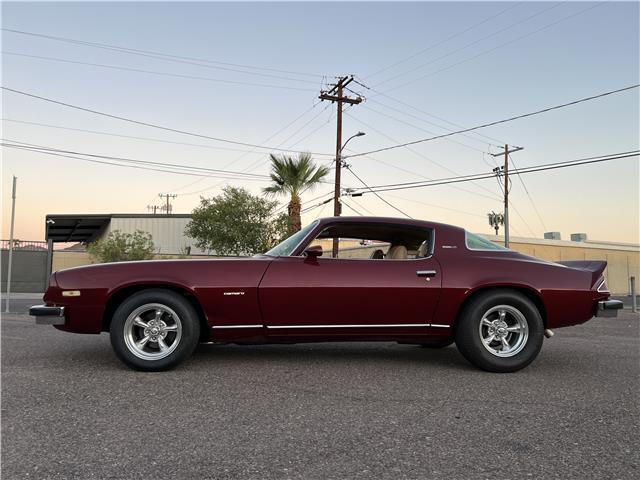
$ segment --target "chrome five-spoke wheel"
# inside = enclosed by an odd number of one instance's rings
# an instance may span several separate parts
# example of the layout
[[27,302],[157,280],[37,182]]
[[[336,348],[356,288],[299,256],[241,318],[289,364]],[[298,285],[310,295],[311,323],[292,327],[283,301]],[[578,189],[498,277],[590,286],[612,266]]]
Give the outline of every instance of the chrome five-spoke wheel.
[[524,314],[514,307],[509,305],[498,305],[489,309],[483,316],[479,325],[479,333],[482,344],[487,351],[498,357],[510,357],[518,354],[526,346],[529,333],[528,324]]
[[126,319],[124,326],[124,337],[125,345],[132,354],[139,358],[146,360],[158,360],[166,357],[172,353],[179,345],[182,334],[182,321],[176,312],[168,306],[157,303],[149,303],[140,306],[131,312]]
[[491,372],[513,372],[525,367],[535,359],[542,347],[544,327],[543,319],[537,306],[531,298],[520,292],[509,289],[496,288],[476,295],[466,306],[459,317],[455,334],[456,345],[464,357],[478,367]]

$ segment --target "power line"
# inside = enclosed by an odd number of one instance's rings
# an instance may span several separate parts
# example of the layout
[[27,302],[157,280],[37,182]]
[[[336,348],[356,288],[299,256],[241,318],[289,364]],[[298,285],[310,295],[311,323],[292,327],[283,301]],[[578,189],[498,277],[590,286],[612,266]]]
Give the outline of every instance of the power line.
[[446,58],[490,38],[511,29],[516,26],[526,22],[548,11],[556,8],[568,0],[564,0],[564,1],[543,9],[525,18],[491,33],[477,40],[475,40],[427,62],[379,82],[372,86],[377,87],[418,70],[423,68],[442,59]]
[[585,102],[619,93],[633,89],[638,88],[640,84],[636,84],[630,86],[610,91],[576,100],[566,103],[519,115],[469,128],[435,136],[395,145],[389,146],[366,152],[349,155],[344,158],[348,158],[372,154],[412,145],[426,142],[451,136],[505,123],[516,120],[533,116],[574,105]]
[[[559,162],[515,169],[510,172],[511,175],[520,175],[528,173],[564,168],[588,164],[597,163],[635,157],[640,154],[640,150],[635,150],[596,157],[590,157],[582,159]],[[491,173],[481,173],[433,180],[429,182],[411,182],[381,185],[377,185],[372,187],[367,187],[370,191],[383,192],[388,191],[427,187],[466,182],[496,177],[492,171]],[[362,187],[356,190],[364,190]]]
[[[0,145],[19,149],[47,155],[66,158],[88,162],[107,165],[153,171],[165,173],[193,176],[204,176],[204,174],[192,173],[185,171],[168,170],[135,165],[131,165],[84,158],[76,156],[68,155],[42,150],[35,150],[25,146],[15,146],[0,144]],[[252,178],[246,178],[246,177],[241,180],[264,181],[264,179]],[[235,177],[224,177],[221,175],[217,178],[226,178],[231,179]]]
[[315,220],[316,220],[321,217],[322,213],[323,213],[325,208],[326,208],[327,203],[326,203],[322,205],[322,207],[319,211],[315,218]]
[[[393,120],[397,122],[414,128],[423,132],[431,134],[435,134],[435,132],[426,129],[415,125],[411,123],[388,114],[371,108],[366,106],[361,107],[373,112],[379,115]],[[449,138],[446,139],[451,142],[479,152],[484,152],[484,150],[478,148],[456,140]],[[477,140],[474,138],[468,137],[473,140]],[[445,129],[450,131],[452,129]]]
[[[384,97],[399,104],[418,112],[441,121],[459,129],[466,127],[450,121],[420,109],[410,104],[385,94],[378,92],[380,96]],[[447,127],[400,109],[393,107],[374,99],[370,101],[389,109],[433,126],[449,131],[455,131],[452,127]],[[478,142],[491,145],[495,142],[495,145],[503,145],[504,141],[490,137],[479,132],[473,132],[471,134],[480,138],[473,137],[470,135],[463,134],[465,137]],[[486,140],[479,140],[481,138],[485,139]]]
[[510,206],[514,211],[527,228],[533,237],[536,237],[535,233],[523,216],[521,215],[519,211],[515,206],[513,202],[514,201],[510,201]]
[[345,200],[341,200],[341,203],[349,208],[357,214],[357,215],[362,216],[364,215],[358,210],[344,201]]
[[[39,153],[66,157],[79,160],[124,167],[132,167],[168,173],[172,173],[194,175],[195,171],[203,173],[195,173],[198,176],[205,176],[205,172],[225,178],[243,180],[257,180],[264,181],[270,178],[265,175],[251,174],[239,172],[201,167],[151,161],[147,161],[121,157],[86,153],[43,146],[22,142],[7,139],[3,139],[0,145],[4,147],[24,150]],[[105,162],[102,160],[110,160],[113,162]]]
[[[453,208],[440,205],[434,204],[429,203],[418,200],[402,197],[392,194],[387,194],[388,197],[396,198],[397,199],[415,203],[433,208],[437,208],[462,214],[473,216],[485,219],[487,215],[483,215]],[[364,191],[363,194],[370,193],[365,191]]]
[[[162,60],[195,65],[226,70],[232,69],[220,67],[219,65],[282,73],[319,78],[325,76],[317,74],[278,69],[244,64],[240,64],[207,59],[197,58],[139,49],[75,39],[7,28],[2,28],[3,31],[29,36],[43,38],[68,43],[119,52]],[[239,71],[240,73],[257,74],[254,72],[247,72]]]
[[352,202],[356,205],[366,213],[371,216],[376,216],[375,214],[368,209],[363,205],[357,201],[356,201],[355,197],[350,197],[350,202]]
[[408,61],[429,51],[436,47],[441,45],[468,32],[481,25],[502,15],[513,8],[524,2],[517,2],[495,14],[477,23],[476,23],[465,29],[447,37],[443,40],[437,42],[415,53],[370,74],[365,77],[368,79]]
[[[130,139],[168,144],[188,146],[209,149],[236,152],[243,152],[246,154],[255,154],[264,155],[264,152],[256,152],[256,149],[248,150],[226,147],[175,141],[165,140],[157,138],[128,135],[102,131],[83,129],[50,124],[22,120],[7,118],[2,118],[1,121],[43,127],[92,134]],[[222,168],[228,168],[226,166]]]
[[196,170],[209,171],[217,173],[230,173],[236,175],[258,176],[264,178],[270,178],[266,175],[261,175],[238,172],[202,167],[187,165],[152,161],[138,160],[122,157],[111,156],[73,151],[23,142],[7,139],[3,140],[14,143],[6,146],[15,146],[16,143],[34,149],[59,152],[57,153],[62,153],[107,159],[127,162],[162,166],[167,167]]
[[[327,106],[309,121],[300,128],[290,135],[277,145],[277,147],[282,146],[324,112],[329,107]],[[184,193],[181,195],[186,196],[203,193],[204,192],[220,186],[223,182],[217,182],[217,183],[208,187],[195,191]],[[263,159],[258,159],[242,170],[244,172],[252,171],[263,163]],[[267,142],[276,137],[277,135],[296,122],[302,115],[264,141]],[[292,147],[306,139],[310,135],[307,135],[296,142]],[[247,155],[243,154],[230,163],[234,163]],[[313,107],[305,112],[306,113],[317,106],[317,102]],[[199,182],[199,180],[191,183],[191,185]],[[316,130],[310,133],[315,133]]]
[[508,45],[516,42],[533,35],[564,21],[582,14],[592,9],[602,5],[607,2],[600,2],[590,6],[575,13],[564,17],[556,21],[523,35],[498,45],[492,48],[479,53],[471,57],[467,58],[436,71],[426,74],[392,88],[393,89],[401,88],[410,84],[445,71],[489,53]]
[[[595,160],[599,160],[610,157],[617,156],[635,156],[640,150],[631,150],[622,152],[605,155],[601,155],[566,161],[556,162],[543,165],[544,166],[551,166],[571,164],[575,162],[579,162]],[[478,177],[485,178],[495,178],[495,170],[490,173],[484,172],[475,174],[461,175],[437,179],[428,181],[437,181],[437,182],[450,180],[463,179],[470,181]],[[402,182],[404,183],[387,184],[382,186],[397,186],[410,185],[425,184],[429,182]],[[536,166],[525,167],[519,170],[514,170],[517,171],[522,172],[528,169],[540,167],[540,165]],[[377,189],[377,186],[372,187]]]
[[[543,227],[544,231],[548,230],[536,205],[536,203],[533,199],[527,188],[522,175],[519,175],[518,177],[525,191],[534,210],[540,222]],[[514,160],[513,160],[509,154],[509,159],[513,164],[515,169],[518,170]]]
[[[262,149],[274,150],[284,152],[292,152],[301,153],[303,151],[278,148],[225,139],[173,128],[136,120],[121,116],[107,113],[67,103],[26,92],[2,86],[3,90],[55,104],[82,111],[139,125],[145,126],[175,133],[227,143]],[[318,156],[332,156],[334,154],[324,153],[308,152]]]
[[411,219],[412,217],[397,207],[386,200],[375,191],[370,188],[353,170],[350,165],[347,168],[349,172],[361,182],[365,187],[368,190],[375,195],[382,201],[386,204],[406,217]]
[[[406,149],[413,154],[447,171],[456,175],[461,175],[457,171],[445,166],[408,146],[407,145]],[[372,126],[367,124],[356,118],[351,115],[347,114],[350,117],[355,119],[364,125],[368,128],[376,132],[385,137],[391,141],[396,141],[391,137],[376,129]],[[481,185],[476,185],[476,186],[494,196],[494,192]],[[473,194],[479,194],[477,193],[457,186],[453,187],[465,192]],[[422,177],[429,179],[427,177]]]
[[[124,71],[177,78],[222,83],[233,85],[250,86],[301,91],[315,91],[315,89],[290,86],[240,81],[215,78],[158,71],[135,68],[118,65],[103,64],[87,62],[44,56],[31,55],[23,53],[6,51],[2,51],[2,55],[10,55],[33,59],[63,63],[96,67],[101,68]],[[291,79],[289,81],[301,81],[303,80]]]
[[[415,171],[409,170],[399,166],[382,160],[374,157],[366,156],[361,157],[367,159],[368,159],[389,167],[409,174],[418,177],[422,178],[430,182],[432,179]],[[489,196],[485,194],[462,188],[462,187],[454,185],[450,187],[464,192],[486,198],[494,201],[499,200],[494,196]],[[354,151],[350,149],[346,149],[347,151],[354,152]]]
[[[331,197],[328,198],[324,200],[324,201],[309,207],[307,207],[301,210],[301,213],[305,213],[323,205],[325,205],[333,200],[333,196],[331,193]],[[286,206],[281,207],[285,209]],[[326,196],[328,194],[326,194],[322,196]],[[276,212],[278,211],[277,209]]]

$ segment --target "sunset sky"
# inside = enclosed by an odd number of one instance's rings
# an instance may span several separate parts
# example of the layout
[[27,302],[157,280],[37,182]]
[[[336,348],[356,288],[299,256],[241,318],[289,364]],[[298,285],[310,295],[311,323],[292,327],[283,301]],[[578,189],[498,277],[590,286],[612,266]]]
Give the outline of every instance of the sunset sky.
[[[337,75],[353,74],[371,90],[354,83],[351,87],[367,99],[344,113],[344,139],[361,130],[367,135],[350,141],[348,148],[362,152],[498,120],[639,83],[639,4],[635,2],[567,2],[345,3],[2,3],[2,86],[63,102],[162,126],[245,143],[312,151],[318,163],[330,164],[335,147],[335,106],[317,101],[320,88]],[[492,171],[496,161],[493,156],[505,142],[525,149],[512,155],[516,168],[634,150],[640,145],[639,92],[634,90],[470,133],[346,160],[369,186]],[[226,183],[260,193],[266,180],[222,180],[115,166],[8,148],[2,148],[2,239],[9,237],[12,175],[19,177],[15,237],[24,240],[44,240],[44,216],[48,213],[147,213],[147,205],[160,204],[159,193],[175,193],[174,213],[189,213],[203,196],[217,195]],[[267,174],[269,149],[255,149],[141,126],[2,91],[2,139],[72,151],[132,159]],[[635,158],[536,173],[512,179],[512,236],[542,237],[544,231],[560,231],[564,240],[573,232],[586,232],[589,239],[639,243],[639,159]],[[406,190],[383,194],[384,199],[414,217],[456,224],[477,232],[492,233],[486,214],[502,209],[500,188],[494,177],[473,183]],[[401,215],[371,193],[355,199],[345,199],[344,214]],[[8,29],[176,56],[141,55],[13,32]],[[333,186],[328,183],[303,196],[304,209],[327,197]],[[303,224],[333,212],[330,204],[304,214]],[[346,170],[342,178],[346,188],[363,186]]]

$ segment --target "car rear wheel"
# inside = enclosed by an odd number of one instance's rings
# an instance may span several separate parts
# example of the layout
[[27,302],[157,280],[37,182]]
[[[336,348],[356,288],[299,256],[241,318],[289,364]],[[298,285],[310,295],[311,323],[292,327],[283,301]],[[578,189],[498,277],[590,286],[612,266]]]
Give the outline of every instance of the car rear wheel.
[[182,296],[172,291],[157,289],[151,289],[139,292],[126,299],[115,311],[110,328],[111,343],[117,356],[127,365],[135,370],[154,371],[167,370],[182,362],[192,354],[198,342],[200,327],[197,314],[189,302]]
[[482,369],[493,372],[512,372],[524,368],[536,358],[542,346],[544,330],[542,319],[536,307],[526,296],[512,290],[495,290],[476,297],[463,311],[458,321],[455,338],[458,349],[469,362]]

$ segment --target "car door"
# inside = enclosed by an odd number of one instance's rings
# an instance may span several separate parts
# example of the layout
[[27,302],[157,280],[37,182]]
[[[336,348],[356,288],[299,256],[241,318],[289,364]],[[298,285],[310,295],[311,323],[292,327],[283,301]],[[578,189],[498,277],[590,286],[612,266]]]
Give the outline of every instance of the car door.
[[264,323],[270,330],[278,330],[278,334],[299,333],[302,329],[317,328],[339,334],[360,329],[380,329],[386,332],[419,333],[430,323],[440,295],[442,275],[438,261],[433,257],[417,259],[390,260],[288,257],[278,257],[270,264],[259,286],[259,297]]

